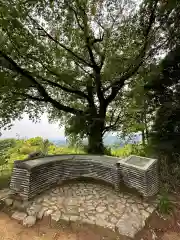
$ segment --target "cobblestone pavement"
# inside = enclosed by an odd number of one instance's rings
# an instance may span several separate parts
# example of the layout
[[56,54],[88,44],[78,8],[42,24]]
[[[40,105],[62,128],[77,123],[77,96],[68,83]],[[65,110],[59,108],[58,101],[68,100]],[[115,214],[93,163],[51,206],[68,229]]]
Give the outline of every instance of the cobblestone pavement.
[[142,200],[130,194],[117,193],[111,188],[106,186],[94,184],[84,183],[74,183],[55,188],[50,191],[48,191],[41,196],[37,197],[34,201],[32,205],[28,210],[30,214],[38,211],[37,217],[41,218],[41,215],[51,215],[52,219],[57,220],[61,219],[69,221],[80,221],[86,223],[95,224],[100,226],[110,228],[119,231],[120,234],[132,237],[145,225],[145,221],[154,210],[154,206],[142,202]]
[[[67,184],[57,187],[45,192],[41,195],[37,196],[27,208],[27,215],[40,219],[44,216],[51,216],[52,219],[56,221],[62,220],[71,221],[79,221],[83,223],[94,224],[102,227],[109,228],[120,233],[122,235],[132,237],[145,226],[145,221],[156,208],[151,204],[143,202],[143,200],[134,195],[123,193],[118,193],[112,188],[107,186],[82,182],[76,182],[78,183]],[[21,214],[19,218],[25,218],[25,216]],[[30,218],[31,220],[29,224],[34,220]],[[28,225],[27,218],[25,222]],[[18,219],[18,216],[13,217]]]

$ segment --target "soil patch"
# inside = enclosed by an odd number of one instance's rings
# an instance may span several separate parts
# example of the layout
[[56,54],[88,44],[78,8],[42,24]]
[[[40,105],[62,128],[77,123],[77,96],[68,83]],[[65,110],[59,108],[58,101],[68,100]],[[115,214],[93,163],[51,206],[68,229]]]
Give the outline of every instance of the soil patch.
[[153,213],[147,221],[145,227],[138,233],[134,239],[135,240],[142,240],[140,239],[147,240],[155,240],[153,239],[162,240],[180,240],[180,196],[176,195],[177,196],[172,196],[172,199],[174,203],[173,206],[174,206],[172,212],[168,215],[163,215],[158,213],[157,211]]
[[51,221],[48,217],[43,218],[43,220],[38,222],[36,225],[31,228],[26,228],[16,221],[10,218],[7,213],[0,212],[0,240],[128,240],[128,238],[123,237],[116,234],[115,232],[94,226],[84,225],[70,224],[63,222],[56,223]]

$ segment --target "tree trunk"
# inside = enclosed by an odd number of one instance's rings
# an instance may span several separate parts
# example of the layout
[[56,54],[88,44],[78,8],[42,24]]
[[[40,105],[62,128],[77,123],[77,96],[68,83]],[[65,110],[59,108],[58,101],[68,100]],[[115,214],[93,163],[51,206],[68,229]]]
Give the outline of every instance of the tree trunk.
[[144,119],[145,127],[145,131],[146,143],[148,143],[149,138],[149,134],[147,121],[146,114],[145,115]]
[[145,147],[145,133],[143,129],[142,131],[142,142]]
[[104,125],[102,122],[98,121],[96,122],[94,122],[94,123],[90,128],[88,139],[88,153],[93,154],[103,155],[104,153],[103,137],[103,133]]

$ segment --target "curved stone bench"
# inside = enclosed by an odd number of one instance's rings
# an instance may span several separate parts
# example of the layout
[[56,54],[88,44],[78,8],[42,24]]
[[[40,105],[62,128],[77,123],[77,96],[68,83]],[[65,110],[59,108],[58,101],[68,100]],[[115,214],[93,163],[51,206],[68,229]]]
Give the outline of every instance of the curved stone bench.
[[[10,187],[12,191],[20,196],[23,200],[27,200],[32,198],[38,194],[50,188],[56,184],[62,183],[63,181],[81,178],[81,177],[90,178],[103,181],[111,184],[116,188],[114,189],[119,189],[120,182],[122,180],[130,187],[136,188],[143,196],[149,196],[154,195],[157,191],[157,173],[155,176],[156,166],[156,161],[153,160],[152,164],[149,165],[148,171],[144,171],[144,169],[140,167],[140,169],[136,167],[129,165],[125,162],[115,157],[102,156],[88,155],[52,155],[54,156],[49,156],[31,160],[17,161],[14,162],[14,167],[11,179]],[[151,182],[150,183],[151,177],[155,178],[155,181]]]
[[117,158],[103,156],[77,155],[56,155],[54,156],[49,156],[42,158],[35,159],[31,160],[17,161],[14,162],[14,167],[10,185],[11,190],[17,193],[24,199],[29,199],[33,197],[56,184],[59,184],[67,180],[77,179],[83,177],[87,178],[91,178],[109,183],[116,187],[119,185],[119,173],[115,163],[120,160]]

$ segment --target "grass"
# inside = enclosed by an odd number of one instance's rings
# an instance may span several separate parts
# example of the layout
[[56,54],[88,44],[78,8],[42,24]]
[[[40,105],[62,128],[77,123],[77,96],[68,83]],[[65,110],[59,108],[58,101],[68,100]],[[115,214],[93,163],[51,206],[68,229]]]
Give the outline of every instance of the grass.
[[12,172],[13,166],[13,164],[11,163],[6,163],[8,164],[1,165],[0,168],[0,189],[2,189],[8,187],[9,185],[10,180]]

